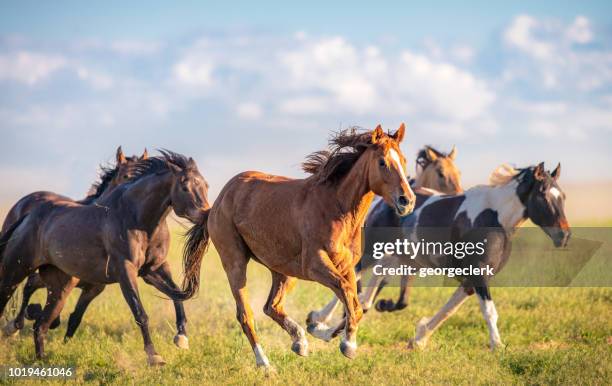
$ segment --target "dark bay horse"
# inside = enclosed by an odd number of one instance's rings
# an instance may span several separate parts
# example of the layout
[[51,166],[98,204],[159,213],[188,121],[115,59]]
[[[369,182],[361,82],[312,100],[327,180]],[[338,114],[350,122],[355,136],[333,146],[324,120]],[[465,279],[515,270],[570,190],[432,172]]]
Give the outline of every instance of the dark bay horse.
[[[461,174],[455,163],[457,152],[455,147],[447,154],[427,145],[417,153],[415,178],[410,181],[412,189],[423,194],[434,194],[429,189],[446,194],[459,194],[463,192],[461,184]],[[317,334],[317,330],[329,331],[328,325],[339,302],[338,298],[334,297],[322,310],[310,312],[306,320],[310,333]],[[401,277],[400,294],[398,302],[387,301],[381,306],[377,303],[377,309],[388,306],[387,310],[396,309],[401,309],[406,307],[410,289],[409,276]],[[375,296],[386,283],[383,279],[378,287],[367,287],[365,292],[360,293],[360,302],[365,313],[371,306]],[[383,200],[375,199],[372,205],[365,222],[366,226],[370,223],[376,212],[387,205]],[[391,217],[385,221],[399,222],[400,217],[393,210],[386,213]],[[361,262],[356,269],[359,278]]]
[[208,187],[193,159],[167,151],[162,151],[162,155],[137,162],[131,182],[116,187],[108,196],[97,201],[97,205],[84,205],[72,202],[45,203],[15,223],[0,239],[0,316],[18,283],[37,268],[48,289],[47,304],[34,326],[34,337],[37,357],[44,356],[44,337],[51,323],[59,314],[68,295],[80,280],[103,285],[118,282],[142,333],[149,364],[156,365],[166,363],[155,349],[149,333],[148,318],[139,296],[137,282],[138,275],[174,300],[190,299],[198,290],[201,253],[185,256],[183,290],[179,289],[170,276],[164,254],[162,261],[157,254],[147,254],[157,230],[172,208],[178,216],[196,223],[202,220],[209,207],[207,196]]
[[[383,265],[392,262],[393,258],[400,259],[402,264],[417,267],[491,267],[496,274],[502,269],[510,256],[512,236],[520,225],[528,219],[543,229],[557,247],[565,246],[570,236],[570,230],[564,211],[565,195],[558,184],[560,165],[552,172],[545,171],[543,163],[518,170],[504,165],[493,172],[489,185],[476,186],[458,195],[417,195],[417,207],[412,214],[399,220],[405,237],[415,242],[426,238],[432,228],[443,229],[442,233],[449,237],[443,240],[455,243],[473,240],[488,240],[484,254],[466,257],[460,260],[451,255],[418,255],[415,259],[390,256],[383,259]],[[410,343],[410,348],[424,348],[433,332],[458,309],[468,296],[476,293],[480,302],[481,311],[489,329],[490,347],[494,349],[502,344],[497,325],[498,315],[490,292],[488,275],[473,275],[466,277],[455,277],[461,282],[457,290],[434,317],[421,319],[416,328],[416,336]],[[379,212],[379,226],[383,226],[391,211],[385,208],[388,213]],[[378,280],[375,275],[371,280]]]
[[[109,193],[117,186],[128,181],[132,176],[131,168],[136,162],[149,158],[146,148],[140,157],[136,156],[126,157],[120,145],[116,151],[115,166],[101,166],[99,181],[93,184],[87,196],[75,202],[85,205],[93,204],[105,194]],[[1,234],[5,232],[16,222],[42,204],[73,200],[65,196],[46,191],[38,191],[22,197],[9,211],[4,221]],[[24,289],[20,308],[16,318],[8,323],[3,329],[3,333],[8,336],[13,336],[23,329],[26,312],[31,297],[37,290],[46,287],[37,271],[28,276]],[[98,287],[81,281],[78,286],[83,290],[75,311],[71,316],[66,337],[71,338],[82,317],[82,305],[92,300],[98,292]],[[29,310],[30,317],[40,313],[32,310],[43,310],[39,305],[32,305]],[[51,328],[56,328],[60,322],[58,317],[53,323]]]
[[359,256],[361,228],[367,211],[375,195],[380,195],[400,216],[412,212],[414,197],[405,172],[405,160],[399,148],[405,129],[403,123],[393,135],[386,135],[379,125],[374,131],[360,132],[345,129],[330,140],[331,150],[312,153],[304,164],[304,170],[313,175],[305,179],[292,179],[252,171],[238,174],[225,185],[211,209],[207,222],[194,226],[190,232],[187,250],[212,240],[219,254],[236,302],[236,316],[254,351],[257,365],[269,367],[269,362],[257,339],[246,287],[246,267],[251,258],[266,266],[272,272],[272,286],[264,311],[290,335],[293,341],[292,350],[299,355],[307,355],[308,349],[304,330],[283,309],[284,297],[296,283],[296,278],[318,282],[330,288],[343,301],[348,319],[340,349],[344,355],[352,359],[356,353],[356,331],[362,312],[358,301],[354,267]]

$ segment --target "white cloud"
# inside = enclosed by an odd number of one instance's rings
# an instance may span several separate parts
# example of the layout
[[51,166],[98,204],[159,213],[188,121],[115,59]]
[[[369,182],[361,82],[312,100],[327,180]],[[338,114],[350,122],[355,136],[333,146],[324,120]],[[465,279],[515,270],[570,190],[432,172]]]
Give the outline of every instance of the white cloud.
[[539,19],[526,15],[522,15],[515,18],[503,35],[511,53],[517,54],[510,60],[509,67],[505,69],[506,81],[521,79],[526,80],[535,85],[541,85],[548,89],[569,91],[571,90],[590,91],[601,88],[612,81],[612,53],[609,49],[595,46],[587,48],[584,44],[593,42],[595,38],[590,22],[585,16],[577,16],[571,24],[564,24],[556,20],[547,20]]
[[91,70],[85,67],[78,67],[76,70],[77,75],[80,79],[88,82],[94,88],[100,90],[105,90],[110,88],[114,86],[114,81],[112,77],[106,74],[94,71]]
[[586,17],[582,16],[577,16],[572,25],[570,25],[566,32],[567,38],[571,41],[582,44],[588,43],[592,41],[593,35],[590,22]]
[[120,54],[127,55],[149,55],[157,53],[162,47],[162,45],[160,42],[139,40],[126,39],[124,40],[118,40],[111,43],[110,46],[111,50]]
[[517,16],[505,32],[504,36],[507,43],[537,58],[543,59],[548,57],[552,54],[553,48],[549,43],[539,39],[534,36],[534,30],[542,25],[541,23],[533,17],[526,15]]
[[209,59],[202,55],[193,54],[182,59],[173,66],[173,74],[176,80],[183,84],[196,87],[207,87],[211,85],[213,80],[212,75],[214,68],[214,66]]
[[262,108],[259,104],[252,102],[246,102],[238,105],[236,110],[239,117],[248,120],[255,120],[261,118],[263,114]]
[[0,80],[11,80],[33,85],[47,77],[52,73],[66,66],[66,59],[60,55],[53,55],[24,51],[14,53],[10,54],[0,55]]

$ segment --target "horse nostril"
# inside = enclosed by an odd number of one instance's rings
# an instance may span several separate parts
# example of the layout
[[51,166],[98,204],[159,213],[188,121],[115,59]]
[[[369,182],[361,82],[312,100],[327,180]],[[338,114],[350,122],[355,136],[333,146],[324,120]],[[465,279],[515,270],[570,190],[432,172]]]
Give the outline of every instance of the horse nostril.
[[398,201],[400,205],[405,206],[408,204],[408,200],[405,195],[401,195],[400,197],[399,195]]

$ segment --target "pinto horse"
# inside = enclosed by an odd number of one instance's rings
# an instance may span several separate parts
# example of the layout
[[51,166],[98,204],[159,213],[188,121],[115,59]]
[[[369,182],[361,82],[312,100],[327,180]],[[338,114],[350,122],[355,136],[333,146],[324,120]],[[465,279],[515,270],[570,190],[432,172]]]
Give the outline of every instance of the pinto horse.
[[[93,184],[87,196],[83,199],[75,202],[85,205],[93,204],[105,194],[109,193],[117,186],[128,181],[132,176],[131,168],[136,162],[149,158],[146,148],[140,157],[136,156],[126,157],[119,145],[115,157],[116,161],[114,167],[101,166],[99,181]],[[47,203],[66,201],[73,201],[69,198],[49,191],[39,191],[24,196],[12,207],[5,218],[0,234],[4,233],[16,222],[42,204]],[[38,272],[33,272],[28,278],[24,287],[20,309],[16,317],[3,328],[3,333],[8,336],[16,335],[23,328],[27,309],[29,319],[38,314],[42,309],[39,304],[28,305],[31,297],[37,290],[46,287]],[[84,310],[83,305],[90,302],[99,293],[96,286],[81,281],[78,285],[82,290],[76,309],[70,317],[68,330],[66,334],[66,338],[72,337],[82,317]],[[50,328],[56,328],[60,324],[59,316],[53,323]]]
[[[564,211],[565,195],[558,184],[560,165],[552,172],[545,171],[543,162],[536,166],[518,169],[502,165],[492,173],[489,185],[476,186],[459,195],[417,195],[417,207],[412,214],[399,220],[404,236],[414,242],[426,238],[432,228],[443,229],[442,233],[448,236],[446,240],[452,243],[487,239],[487,246],[483,255],[473,255],[460,260],[448,255],[419,255],[414,259],[391,256],[382,260],[385,265],[396,264],[399,259],[404,264],[418,268],[427,267],[491,267],[496,274],[502,269],[510,256],[512,236],[520,225],[528,219],[543,229],[557,247],[566,246],[571,233]],[[421,319],[417,325],[415,338],[410,341],[409,347],[419,349],[424,348],[433,332],[459,308],[469,295],[476,293],[480,302],[481,311],[489,329],[490,347],[494,349],[502,345],[497,325],[498,316],[489,288],[490,275],[474,275],[467,277],[456,277],[461,283],[450,299],[434,317]],[[385,226],[385,218],[389,218],[391,211],[385,208],[376,214],[379,226]],[[373,276],[370,285],[375,288],[380,278]]]
[[[416,164],[416,177],[411,181],[411,187],[417,192],[424,194],[432,194],[431,189],[446,194],[459,194],[463,192],[460,179],[461,174],[454,162],[457,154],[455,147],[447,154],[427,145],[417,153]],[[329,323],[339,303],[338,297],[334,297],[327,305],[320,310],[310,312],[306,321],[312,334],[317,334],[317,330],[328,331],[327,323]],[[408,277],[401,277],[400,296],[397,303],[387,302],[383,305],[395,309],[401,309],[407,306],[406,301],[409,296],[409,286]],[[359,296],[364,312],[370,309],[373,300],[373,294],[378,293],[386,283],[384,279],[377,288],[368,287],[366,291]],[[375,200],[365,221],[366,226],[370,223],[370,219],[379,208],[388,206],[383,200]],[[399,217],[392,210],[389,215],[395,222],[399,221]],[[360,277],[361,262],[356,266],[357,276]]]
[[290,335],[293,341],[292,349],[296,354],[304,356],[308,354],[308,345],[303,328],[285,313],[283,306],[285,296],[295,284],[297,278],[319,282],[331,289],[343,301],[348,319],[340,349],[345,356],[352,358],[356,353],[356,331],[362,312],[358,301],[354,266],[358,259],[363,221],[375,194],[380,195],[400,216],[412,212],[415,196],[410,187],[405,171],[405,160],[399,148],[405,129],[403,123],[393,135],[385,134],[379,125],[374,131],[360,132],[353,130],[342,131],[331,139],[331,151],[320,151],[309,156],[302,168],[312,176],[305,179],[293,179],[256,172],[244,172],[231,179],[222,190],[211,209],[207,222],[194,226],[191,231],[186,251],[212,240],[219,254],[236,302],[236,316],[254,351],[257,365],[269,367],[269,362],[257,339],[246,287],[246,267],[251,258],[266,266],[272,272],[272,287],[263,311]]
[[179,216],[196,223],[201,221],[209,207],[207,196],[207,184],[199,172],[193,159],[167,151],[162,151],[162,155],[137,162],[132,181],[117,187],[95,205],[84,205],[69,201],[43,204],[14,224],[0,239],[0,317],[16,285],[37,268],[48,288],[47,305],[33,327],[37,358],[44,356],[44,337],[54,319],[59,315],[68,295],[80,280],[101,285],[118,283],[143,335],[144,347],[150,365],[160,365],[166,363],[155,349],[149,333],[148,318],[139,296],[137,282],[138,275],[174,300],[187,300],[198,291],[201,255],[186,256],[184,260],[185,277],[182,290],[172,281],[165,256],[146,253],[151,248],[155,233],[166,219],[171,209]]

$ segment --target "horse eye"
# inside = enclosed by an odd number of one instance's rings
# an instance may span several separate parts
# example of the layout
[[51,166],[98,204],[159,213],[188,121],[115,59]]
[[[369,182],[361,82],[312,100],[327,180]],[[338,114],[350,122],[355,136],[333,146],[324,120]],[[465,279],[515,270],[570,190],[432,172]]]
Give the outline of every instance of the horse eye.
[[379,166],[381,167],[385,167],[386,165],[385,159],[384,158],[380,158],[382,159],[379,159]]

